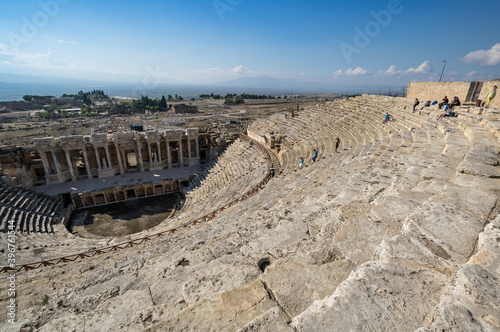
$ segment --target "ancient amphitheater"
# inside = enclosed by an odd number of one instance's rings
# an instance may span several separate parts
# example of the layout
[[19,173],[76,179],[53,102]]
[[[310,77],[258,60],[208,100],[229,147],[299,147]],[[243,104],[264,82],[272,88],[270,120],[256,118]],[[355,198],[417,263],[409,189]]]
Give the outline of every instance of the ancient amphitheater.
[[[149,230],[123,238],[103,239],[84,239],[70,234],[58,219],[65,212],[58,201],[21,188],[2,185],[0,218],[4,231],[8,230],[10,220],[16,220],[16,267],[4,266],[0,291],[0,307],[7,312],[9,283],[5,277],[15,272],[17,298],[16,320],[12,325],[2,313],[0,330],[11,331],[384,331],[500,331],[500,169],[499,164],[500,110],[471,106],[461,106],[458,117],[436,121],[437,107],[431,106],[411,112],[412,99],[364,95],[303,109],[294,119],[283,113],[258,120],[184,188],[186,199],[182,208],[172,218]],[[385,112],[390,112],[395,120],[382,124]],[[315,164],[311,160],[313,149],[320,151]],[[8,249],[1,252],[2,263],[7,261]],[[40,249],[44,252],[42,262],[35,253]],[[303,169],[298,168],[301,156],[306,161]],[[5,231],[0,242],[6,244],[8,235]],[[334,152],[337,137],[340,141],[338,153]]]

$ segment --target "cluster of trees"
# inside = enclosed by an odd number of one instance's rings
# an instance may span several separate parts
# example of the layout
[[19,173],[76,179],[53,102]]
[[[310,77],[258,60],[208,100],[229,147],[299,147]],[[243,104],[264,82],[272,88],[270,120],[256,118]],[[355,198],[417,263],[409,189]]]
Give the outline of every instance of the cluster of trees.
[[177,94],[176,94],[173,96],[169,94],[167,97],[167,100],[170,101],[181,101],[185,99],[181,96]]
[[129,114],[136,113],[143,113],[147,110],[152,112],[161,111],[167,111],[171,109],[172,105],[167,105],[167,99],[164,95],[159,99],[153,99],[146,96],[141,96],[141,99],[137,100],[132,100],[122,101],[121,103],[113,105],[109,113]]
[[21,98],[24,98],[22,99],[28,102],[35,101],[37,101],[50,100],[50,99],[55,97],[53,96],[48,96],[30,95],[25,95]]
[[77,100],[81,100],[83,104],[89,106],[91,105],[93,100],[109,100],[109,95],[105,94],[103,90],[93,90],[88,92],[84,92],[80,90],[77,95],[63,95],[63,97],[73,97]]
[[225,97],[224,104],[227,105],[237,105],[242,104],[244,103],[244,99],[236,94],[227,94]]

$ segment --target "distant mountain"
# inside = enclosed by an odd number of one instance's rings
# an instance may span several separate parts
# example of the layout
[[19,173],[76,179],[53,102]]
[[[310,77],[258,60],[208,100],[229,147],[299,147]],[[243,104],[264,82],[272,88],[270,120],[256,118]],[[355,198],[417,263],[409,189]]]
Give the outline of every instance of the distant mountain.
[[291,93],[293,89],[293,93],[308,92],[306,93],[315,92],[330,92],[337,86],[315,82],[310,82],[291,79],[275,78],[273,77],[264,76],[260,77],[246,77],[213,84],[209,84],[212,86],[241,88],[258,89],[272,92]]
[[58,97],[65,93],[74,94],[81,90],[86,91],[97,89],[102,89],[110,96],[139,97],[146,95],[152,98],[158,98],[162,96],[179,94],[185,98],[196,98],[201,94],[212,93],[224,95],[228,93],[234,93],[239,94],[243,93],[273,95],[280,95],[309,93],[333,93],[342,94],[377,93],[402,92],[401,86],[367,86],[337,85],[322,83],[270,77],[249,77],[211,84],[189,84],[179,81],[175,83],[161,84],[146,87],[142,83],[104,82],[93,80],[84,80],[56,77],[39,77],[23,75],[0,73],[0,101],[21,100],[24,95],[52,95]]
[[284,94],[299,93],[333,93],[346,94],[369,93],[377,93],[381,92],[386,93],[391,90],[394,92],[401,90],[401,86],[376,86],[354,85],[338,85],[317,82],[303,81],[292,79],[275,78],[273,77],[264,76],[260,77],[248,77],[212,84],[208,86],[245,89],[245,88],[249,89],[265,91],[269,93],[279,93]]

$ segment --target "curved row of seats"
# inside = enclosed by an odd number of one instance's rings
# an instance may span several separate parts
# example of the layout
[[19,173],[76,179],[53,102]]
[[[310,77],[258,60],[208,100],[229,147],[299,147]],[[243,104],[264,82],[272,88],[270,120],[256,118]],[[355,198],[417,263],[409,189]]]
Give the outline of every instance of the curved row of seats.
[[[267,174],[270,168],[270,163],[263,151],[259,151],[259,146],[252,143],[239,139],[227,148],[217,159],[217,163],[209,165],[203,169],[201,173],[190,180],[189,186],[186,190],[186,201],[180,213],[176,218],[161,227],[178,225],[191,219],[195,219],[208,214],[226,205],[242,196],[258,184]],[[156,231],[153,228],[150,233]]]
[[61,204],[51,198],[17,187],[10,186],[5,183],[0,183],[0,228],[4,233],[8,230],[13,230],[17,233],[54,233],[53,226],[57,222],[61,208]]

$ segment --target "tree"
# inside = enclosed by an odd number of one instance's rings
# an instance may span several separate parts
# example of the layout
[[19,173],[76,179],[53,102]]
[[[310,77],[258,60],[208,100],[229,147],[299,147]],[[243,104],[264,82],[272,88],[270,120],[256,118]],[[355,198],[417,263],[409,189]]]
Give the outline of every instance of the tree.
[[173,99],[172,95],[169,94],[168,97],[168,101],[172,101]]
[[166,110],[167,108],[167,104],[166,99],[164,95],[162,95],[159,105],[159,109],[162,110]]

